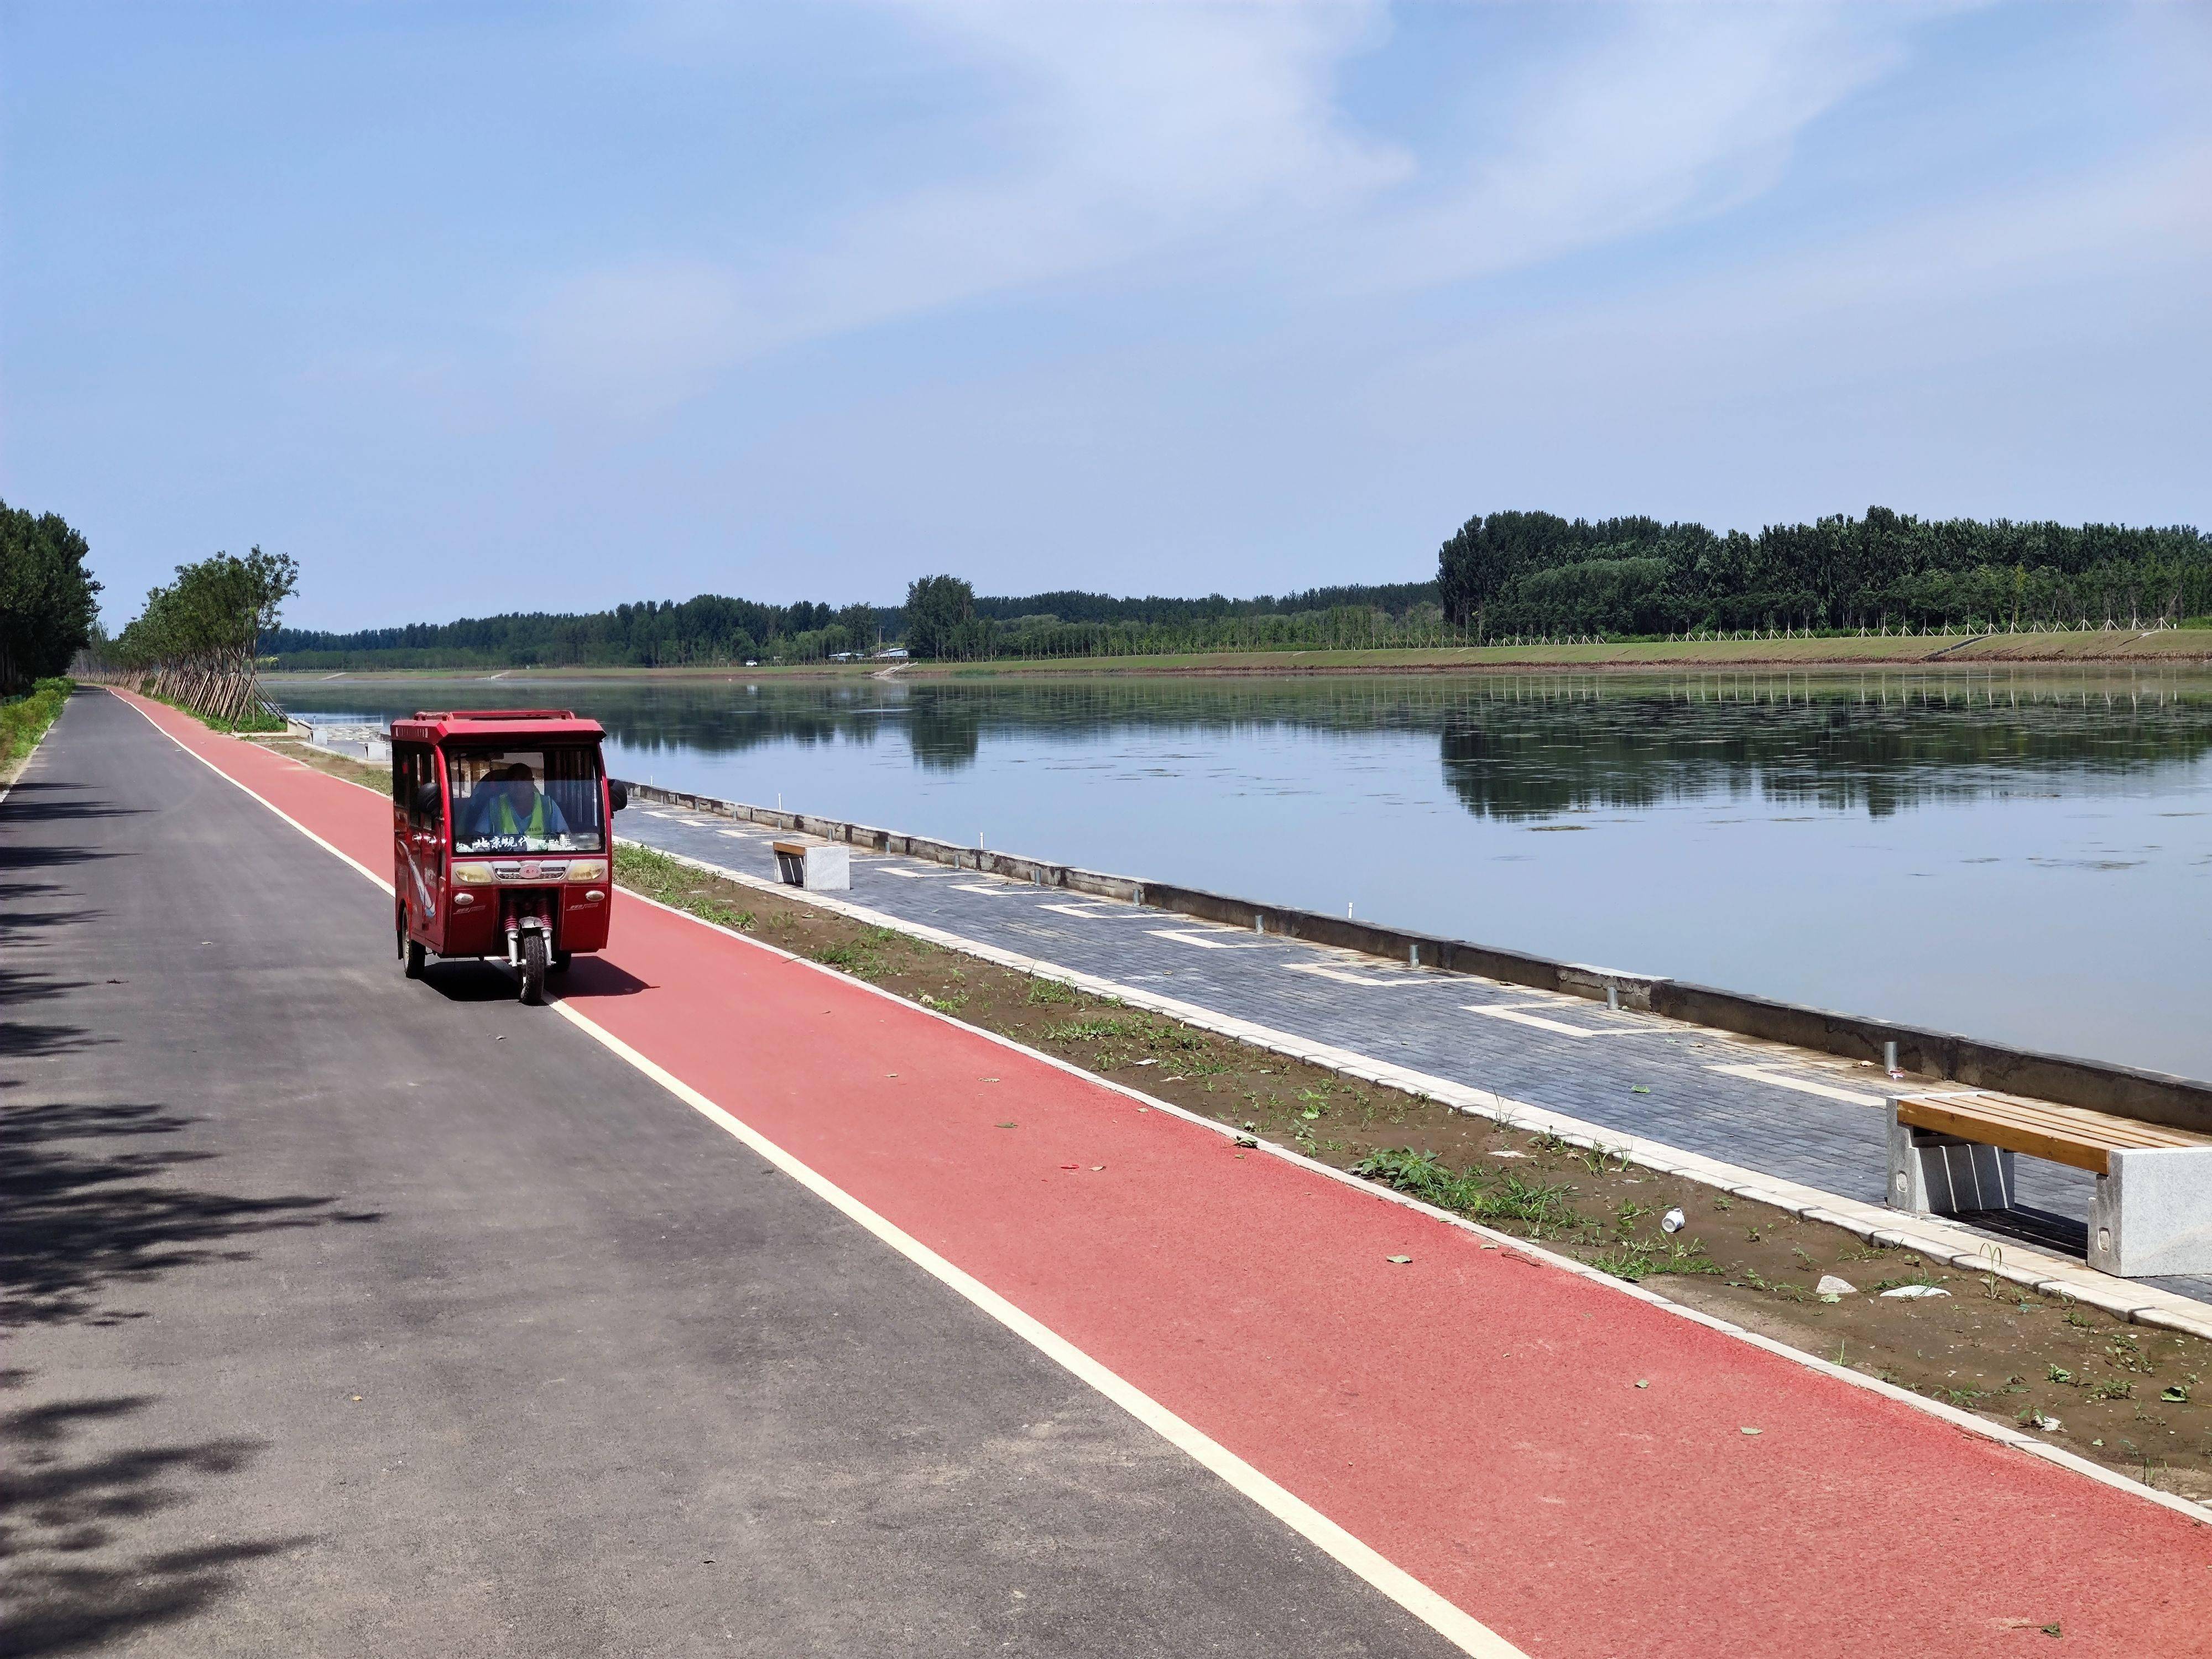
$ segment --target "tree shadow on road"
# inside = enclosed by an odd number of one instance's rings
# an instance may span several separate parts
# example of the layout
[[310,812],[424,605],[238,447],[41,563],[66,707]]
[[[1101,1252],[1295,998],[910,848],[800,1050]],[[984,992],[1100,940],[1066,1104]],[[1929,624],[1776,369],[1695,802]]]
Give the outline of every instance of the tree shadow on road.
[[173,1179],[179,1170],[216,1155],[148,1143],[152,1138],[178,1134],[194,1121],[159,1106],[62,1103],[0,1107],[0,1328],[75,1322],[112,1322],[121,1316],[100,1306],[107,1291],[216,1258],[238,1259],[238,1241],[266,1231],[380,1219],[380,1215],[336,1212],[330,1196],[288,1195],[250,1197],[199,1188]]
[[[219,1540],[195,1531],[191,1548],[149,1548],[131,1536],[163,1511],[193,1501],[210,1482],[243,1469],[264,1443],[248,1439],[206,1440],[187,1443],[119,1443],[121,1426],[154,1402],[147,1396],[107,1396],[50,1402],[0,1414],[0,1460],[9,1474],[0,1491],[0,1552],[10,1559],[11,1595],[0,1618],[0,1653],[27,1658],[92,1650],[197,1613],[234,1589],[236,1565],[312,1544],[310,1536]],[[4,1373],[5,1385],[21,1388],[30,1380],[24,1372]]]
[[0,969],[0,1057],[16,1058],[47,1057],[112,1040],[76,1024],[43,1023],[15,1018],[20,1006],[39,1000],[63,996],[84,988],[84,982],[10,969]]
[[[119,806],[103,800],[84,785],[70,782],[20,781],[9,789],[5,804],[0,804],[0,823],[10,826],[31,823],[72,822],[144,815],[150,808]],[[42,848],[21,849],[41,853],[49,849]]]
[[[215,1482],[241,1471],[265,1443],[240,1437],[166,1443],[130,1434],[128,1421],[157,1403],[151,1395],[117,1395],[47,1401],[0,1415],[0,1554],[9,1558],[10,1595],[0,1618],[0,1654],[40,1656],[106,1650],[138,1632],[191,1616],[234,1589],[240,1565],[313,1543],[307,1537],[212,1538],[197,1516],[188,1528],[155,1517],[210,1496]],[[113,1326],[143,1316],[111,1305],[112,1293],[205,1261],[250,1255],[241,1243],[268,1231],[381,1219],[378,1212],[346,1213],[322,1196],[246,1197],[182,1179],[219,1156],[171,1143],[196,1120],[157,1105],[57,1103],[0,1107],[0,1331],[43,1325]],[[31,1372],[0,1370],[0,1389],[30,1388]]]
[[[52,928],[67,923],[80,923],[99,919],[104,913],[83,903],[82,896],[54,885],[30,881],[0,880],[0,945],[33,929]],[[0,848],[0,873],[21,866],[10,862],[5,848]]]

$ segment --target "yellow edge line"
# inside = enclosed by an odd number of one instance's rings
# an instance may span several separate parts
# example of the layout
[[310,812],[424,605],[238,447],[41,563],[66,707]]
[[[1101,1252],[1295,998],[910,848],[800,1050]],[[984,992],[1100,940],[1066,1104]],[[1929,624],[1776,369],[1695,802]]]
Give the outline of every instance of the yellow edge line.
[[[567,1004],[556,1000],[550,1006],[602,1045],[1143,1424],[1455,1645],[1477,1659],[1528,1659],[1524,1653],[1352,1534],[1054,1331],[934,1252],[721,1107]],[[166,730],[141,708],[155,731],[390,895],[393,886]]]

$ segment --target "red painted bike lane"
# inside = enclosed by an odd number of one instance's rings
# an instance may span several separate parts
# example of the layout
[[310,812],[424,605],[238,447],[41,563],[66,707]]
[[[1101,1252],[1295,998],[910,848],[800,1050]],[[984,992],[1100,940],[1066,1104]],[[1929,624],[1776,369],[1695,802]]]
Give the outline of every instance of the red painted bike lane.
[[[2212,1653],[2212,1532],[2173,1511],[1962,1431],[1938,1419],[1259,1151],[1242,1155],[1222,1136],[849,981],[646,903],[621,900],[607,955],[576,963],[564,1001],[1146,1393],[1532,1656],[1958,1656],[2013,1653],[2056,1624],[2066,1651],[2144,1656]],[[389,880],[389,809],[357,787],[135,698],[162,729],[343,853]]]

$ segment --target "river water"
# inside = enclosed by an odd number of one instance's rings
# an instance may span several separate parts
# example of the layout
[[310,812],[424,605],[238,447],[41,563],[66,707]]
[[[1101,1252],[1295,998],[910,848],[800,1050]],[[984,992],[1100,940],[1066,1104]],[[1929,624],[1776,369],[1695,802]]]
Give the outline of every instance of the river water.
[[2212,676],[2185,670],[1757,675],[1133,678],[924,682],[282,681],[271,693],[299,714],[380,720],[421,708],[554,702],[602,720],[617,775],[1333,913],[2125,1064],[2212,1078]]

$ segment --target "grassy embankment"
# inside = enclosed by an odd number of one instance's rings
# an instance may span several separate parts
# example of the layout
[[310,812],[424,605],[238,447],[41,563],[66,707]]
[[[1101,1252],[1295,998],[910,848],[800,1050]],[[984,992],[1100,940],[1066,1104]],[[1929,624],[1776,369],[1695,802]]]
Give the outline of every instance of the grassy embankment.
[[[1786,668],[2042,664],[2189,665],[2212,662],[2212,629],[2194,628],[1978,635],[1854,636],[1367,650],[1230,651],[1125,657],[913,663],[896,669],[902,680],[1118,674],[1436,673],[1542,670]],[[541,679],[654,679],[763,682],[788,679],[859,679],[886,672],[881,664],[863,663],[735,667],[726,665],[659,669],[593,667],[515,670],[491,678],[467,670],[364,670],[339,676],[326,673],[270,676],[297,685],[335,678],[396,681],[468,678],[488,684],[520,684]]]
[[2194,663],[2212,661],[2212,629],[1862,637],[1852,636],[1358,651],[1229,652],[1087,659],[920,665],[901,678],[969,678],[1046,674],[1144,673],[1176,674],[1443,672],[1561,670],[1902,666],[2019,663]]
[[176,699],[159,696],[150,691],[134,687],[133,690],[152,701],[158,702],[190,715],[215,731],[234,734],[281,733],[288,729],[287,722],[282,718],[263,713],[236,722],[204,714]]
[[[2058,1443],[2171,1491],[2212,1498],[2212,1343],[2138,1326],[1986,1276],[1959,1272],[1911,1254],[1546,1135],[1534,1135],[1296,1060],[789,898],[712,877],[646,848],[622,847],[616,860],[619,884],[828,966],[1243,1132],[1222,1156],[1241,1158],[1265,1135],[1307,1156],[1555,1250],[1805,1351],[1986,1416],[2030,1428],[2055,1418]],[[1860,1292],[1827,1303],[1813,1288],[1828,1273],[1850,1280]],[[1878,1293],[1906,1284],[1944,1288],[1942,1298],[1893,1301]],[[1683,1209],[1687,1224],[1671,1237],[1658,1224],[1669,1207]],[[1000,1127],[1019,1133],[1018,1108]]]
[[[820,963],[1240,1132],[1219,1153],[1231,1161],[1256,1152],[1260,1136],[1751,1328],[1786,1345],[1984,1415],[2030,1428],[2055,1419],[2054,1443],[2183,1496],[2212,1499],[2212,1343],[2136,1325],[1987,1276],[1966,1273],[1591,1149],[1467,1115],[819,908],[799,896],[727,881],[646,848],[623,845],[615,857],[618,885]],[[310,764],[388,793],[388,769],[300,750]],[[1859,1293],[1825,1303],[1813,1287],[1827,1273],[1849,1279]],[[1911,1283],[1944,1288],[1942,1298],[1892,1301],[1878,1292]],[[1686,1225],[1668,1236],[1658,1223],[1670,1207],[1683,1209]],[[1020,1133],[1019,1106],[999,1127]]]
[[0,786],[12,781],[20,766],[57,717],[74,688],[73,682],[64,677],[36,681],[31,694],[0,702]]

